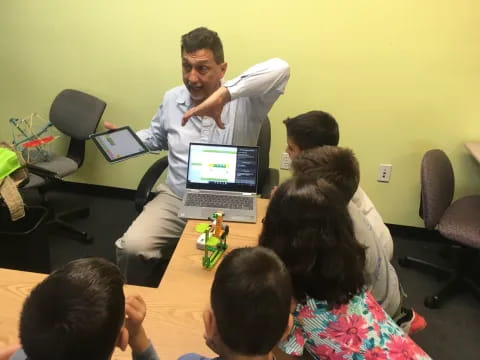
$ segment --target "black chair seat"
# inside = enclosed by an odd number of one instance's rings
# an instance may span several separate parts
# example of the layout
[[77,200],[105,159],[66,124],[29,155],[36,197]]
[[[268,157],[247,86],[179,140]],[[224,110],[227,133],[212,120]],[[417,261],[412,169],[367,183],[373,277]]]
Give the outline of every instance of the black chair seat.
[[480,248],[480,195],[473,195],[461,198],[454,202],[446,209],[444,214],[441,218],[438,227],[439,232],[445,237],[461,244],[476,248]]
[[30,173],[29,176],[28,182],[23,186],[22,185],[22,189],[37,188],[44,185],[46,182],[44,178],[35,174]]
[[43,169],[50,172],[54,173],[56,177],[61,178],[65,177],[73,173],[77,170],[79,166],[73,159],[63,156],[59,156],[53,153],[51,160],[43,162],[36,163],[34,164],[40,172],[42,168]]

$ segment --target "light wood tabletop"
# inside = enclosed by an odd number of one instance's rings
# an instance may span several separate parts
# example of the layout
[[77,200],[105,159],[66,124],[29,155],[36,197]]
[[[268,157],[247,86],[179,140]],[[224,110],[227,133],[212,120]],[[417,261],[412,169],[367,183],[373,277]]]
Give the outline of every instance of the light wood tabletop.
[[[199,234],[194,230],[197,224],[206,221],[197,221],[191,220],[187,224],[158,289],[126,285],[125,290],[126,295],[140,294],[145,300],[147,305],[147,314],[144,324],[145,328],[161,359],[172,360],[188,352],[196,352],[208,356],[214,355],[203,342],[203,324],[202,315],[204,308],[208,305],[209,293],[215,269],[209,270],[203,269],[201,263],[203,251],[196,249],[196,240]],[[5,269],[0,269],[0,303],[1,307],[0,324],[0,347],[18,342],[18,326],[19,314],[24,300],[34,286],[43,279],[45,275]],[[256,245],[261,228],[261,220],[264,216],[269,200],[257,199],[257,224],[250,224],[229,222],[230,230],[227,243],[228,247],[227,252],[232,249],[240,247]],[[131,359],[130,351],[124,352],[116,350],[112,359],[117,360]]]
[[464,144],[466,148],[477,161],[480,162],[480,142],[467,142]]

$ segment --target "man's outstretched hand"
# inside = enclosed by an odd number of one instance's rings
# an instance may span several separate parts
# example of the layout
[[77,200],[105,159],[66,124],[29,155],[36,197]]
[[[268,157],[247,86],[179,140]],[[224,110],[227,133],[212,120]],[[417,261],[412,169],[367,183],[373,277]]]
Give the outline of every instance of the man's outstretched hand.
[[104,128],[111,130],[114,130],[118,128],[115,124],[105,121],[103,124]]
[[182,126],[184,126],[190,117],[195,116],[208,116],[213,118],[219,128],[224,129],[225,127],[221,119],[221,114],[224,106],[230,99],[230,94],[226,87],[222,86],[213,93],[206,99],[203,102],[187,111],[184,115],[182,119]]

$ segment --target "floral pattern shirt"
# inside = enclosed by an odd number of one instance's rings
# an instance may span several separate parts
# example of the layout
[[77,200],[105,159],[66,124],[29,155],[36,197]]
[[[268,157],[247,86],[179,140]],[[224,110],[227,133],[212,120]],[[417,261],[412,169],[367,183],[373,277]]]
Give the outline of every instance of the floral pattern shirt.
[[315,359],[328,360],[423,360],[431,359],[385,312],[369,292],[363,292],[351,299],[349,303],[329,310],[325,301],[320,301],[307,297],[306,304],[298,304],[294,313],[294,325],[290,334],[286,340],[279,345],[285,353],[296,356],[301,356],[305,348]]

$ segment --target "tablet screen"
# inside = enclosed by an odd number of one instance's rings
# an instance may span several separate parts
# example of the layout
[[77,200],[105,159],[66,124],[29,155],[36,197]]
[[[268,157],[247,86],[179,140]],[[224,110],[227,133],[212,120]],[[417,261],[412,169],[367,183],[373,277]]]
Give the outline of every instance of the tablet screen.
[[123,127],[112,131],[90,135],[92,139],[104,156],[109,162],[115,162],[119,161],[148,152],[147,148],[145,146],[132,130],[128,127]]

